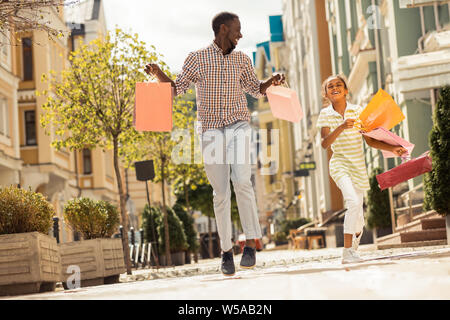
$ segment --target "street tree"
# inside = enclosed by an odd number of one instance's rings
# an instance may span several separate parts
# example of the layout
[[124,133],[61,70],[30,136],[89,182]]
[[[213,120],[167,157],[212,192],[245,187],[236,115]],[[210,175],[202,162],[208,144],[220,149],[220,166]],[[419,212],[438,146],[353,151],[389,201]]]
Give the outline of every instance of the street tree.
[[[164,242],[165,254],[167,258],[168,265],[172,265],[170,250],[169,220],[167,209],[167,203],[166,184],[172,184],[174,180],[179,179],[181,172],[177,165],[189,166],[190,156],[188,155],[188,159],[182,160],[181,158],[186,158],[186,154],[190,154],[191,146],[191,138],[190,134],[193,132],[194,118],[194,103],[182,99],[182,97],[176,97],[173,102],[172,112],[173,116],[173,127],[172,132],[146,132],[142,133],[143,139],[141,144],[131,144],[127,146],[130,154],[136,154],[140,158],[149,158],[153,159],[155,167],[155,177],[154,182],[161,183],[162,205],[164,228]],[[186,169],[185,176],[189,175],[189,170]],[[166,72],[172,79],[175,76]]]
[[[159,63],[164,69],[165,65],[151,45],[152,51],[148,50],[145,43],[139,40],[137,34],[130,35],[117,28],[113,33],[108,33],[104,39],[97,39],[88,44],[84,44],[76,51],[70,54],[71,67],[64,71],[57,78],[54,73],[44,75],[42,80],[49,83],[48,90],[40,93],[47,96],[47,101],[43,108],[44,112],[40,120],[47,133],[53,137],[52,146],[58,149],[66,148],[70,150],[75,150],[100,148],[104,150],[113,150],[113,160],[120,202],[121,221],[126,235],[128,231],[128,219],[126,209],[126,197],[122,179],[121,164],[128,166],[134,161],[139,160],[139,154],[131,152],[144,140],[144,135],[136,131],[133,126],[133,114],[136,82],[144,81],[147,77],[143,69],[146,63],[151,62]],[[128,236],[124,236],[122,239],[127,271],[131,275],[131,264],[129,258]]]
[[24,32],[34,30],[40,30],[46,32],[50,38],[62,36],[65,30],[59,29],[52,25],[47,17],[50,10],[55,10],[59,13],[64,5],[69,5],[76,4],[80,0],[73,0],[69,1],[65,0],[0,0],[0,33],[6,35],[10,32],[14,34],[16,32]]

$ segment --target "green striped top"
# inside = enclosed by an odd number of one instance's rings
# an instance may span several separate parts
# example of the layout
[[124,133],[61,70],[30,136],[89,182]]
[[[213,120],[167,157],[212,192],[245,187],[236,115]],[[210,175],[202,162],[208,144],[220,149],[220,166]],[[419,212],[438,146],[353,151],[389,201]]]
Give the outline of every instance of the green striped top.
[[[339,181],[342,177],[346,176],[350,177],[355,187],[361,190],[366,190],[370,188],[364,156],[363,143],[362,136],[356,128],[344,130],[336,139],[331,146],[333,152],[333,156],[330,160],[329,165],[330,175],[335,182]],[[317,128],[329,127],[332,132],[347,119],[357,119],[363,110],[360,106],[354,105],[347,102],[347,106],[345,112],[344,119],[331,105],[321,110],[317,123]]]

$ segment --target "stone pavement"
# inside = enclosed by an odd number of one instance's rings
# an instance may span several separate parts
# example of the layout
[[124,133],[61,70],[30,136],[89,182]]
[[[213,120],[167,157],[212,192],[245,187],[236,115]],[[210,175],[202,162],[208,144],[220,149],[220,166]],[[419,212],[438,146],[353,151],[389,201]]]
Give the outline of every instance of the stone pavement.
[[[257,260],[256,269],[259,270],[279,266],[301,265],[315,262],[336,261],[340,261],[342,253],[342,248],[324,248],[326,249],[306,250],[274,250],[257,252]],[[134,270],[132,275],[123,274],[120,278],[120,282],[128,282],[157,279],[203,275],[221,274],[220,269],[221,258],[204,259],[195,264],[166,268],[161,268],[157,271],[156,268],[149,268]],[[449,246],[434,246],[377,250],[375,245],[361,245],[358,252],[363,259],[374,259],[395,256],[399,256],[413,252],[420,253],[425,253],[440,249],[450,248]],[[237,268],[238,268],[242,254],[234,255],[234,261]]]
[[[142,300],[175,300],[179,301],[192,300],[229,300],[240,301],[251,300],[264,302],[266,300],[358,300],[362,299],[373,300],[395,300],[399,299],[414,300],[450,300],[450,247],[446,246],[403,249],[377,250],[370,246],[364,246],[361,251],[361,255],[365,261],[357,264],[342,265],[340,261],[340,253],[342,249],[325,249],[310,251],[267,251],[258,253],[258,266],[253,270],[238,270],[235,277],[225,277],[218,272],[219,259],[207,260],[195,265],[172,268],[157,272],[150,270],[138,270],[130,277],[123,277],[122,283],[29,295],[4,298],[8,300]],[[236,266],[239,262],[238,255],[235,260]],[[149,281],[138,280],[153,279]]]

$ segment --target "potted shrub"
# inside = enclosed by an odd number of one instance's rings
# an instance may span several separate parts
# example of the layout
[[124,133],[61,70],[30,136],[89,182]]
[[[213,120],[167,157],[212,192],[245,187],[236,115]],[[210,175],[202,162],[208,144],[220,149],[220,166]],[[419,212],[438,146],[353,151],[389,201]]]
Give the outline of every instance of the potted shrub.
[[162,214],[161,210],[158,207],[145,205],[144,210],[142,214],[142,228],[144,231],[144,240],[152,245],[152,253],[149,259],[152,265],[156,265],[153,254],[154,252],[156,257],[160,256],[159,255],[158,240],[159,238],[157,228],[157,224]]
[[367,223],[368,228],[373,231],[374,235],[374,239],[392,233],[392,226],[390,212],[389,195],[388,190],[381,190],[379,186],[377,181],[376,176],[384,172],[381,168],[375,168],[372,172],[369,179],[370,188],[368,192]]
[[446,219],[446,226],[447,242],[450,246],[450,203],[449,199],[450,189],[450,163],[448,159],[448,155],[450,151],[450,125],[449,121],[450,107],[450,86],[447,86],[440,90],[440,94],[433,117],[433,127],[430,133],[429,140],[431,148],[430,155],[433,161],[432,171],[425,175],[424,182],[425,199],[424,200],[424,208],[434,210]]
[[[182,222],[170,207],[167,207],[169,230],[170,244],[170,248],[172,263],[176,266],[185,264],[185,252],[188,246]],[[152,239],[152,233],[149,227],[151,226],[149,219],[155,219],[153,220],[155,227],[156,235],[158,238],[158,243],[159,261],[162,266],[166,265],[166,259],[164,254],[165,250],[165,236],[162,210],[158,207],[151,207],[150,214],[144,214],[144,222],[143,227],[146,239],[149,243]]]
[[181,204],[177,203],[173,206],[173,210],[182,223],[186,237],[187,243],[187,248],[185,252],[186,256],[186,263],[189,264],[191,263],[191,254],[197,254],[200,246],[199,247],[198,235],[194,227],[195,222],[191,215],[189,215],[185,208]]
[[63,281],[63,285],[67,289],[69,285],[66,280],[72,275],[70,266],[79,266],[81,279],[80,283],[81,287],[114,283],[119,281],[120,274],[126,272],[122,243],[121,239],[111,238],[120,223],[119,212],[115,206],[105,201],[95,201],[88,198],[78,198],[69,201],[64,208],[64,217],[66,222],[76,231],[82,235],[84,240],[59,244],[61,253]]
[[61,260],[59,250],[55,238],[48,235],[52,225],[52,218],[55,213],[53,206],[48,202],[42,194],[10,186],[0,189],[0,295],[13,295],[53,291],[60,280],[61,268]]

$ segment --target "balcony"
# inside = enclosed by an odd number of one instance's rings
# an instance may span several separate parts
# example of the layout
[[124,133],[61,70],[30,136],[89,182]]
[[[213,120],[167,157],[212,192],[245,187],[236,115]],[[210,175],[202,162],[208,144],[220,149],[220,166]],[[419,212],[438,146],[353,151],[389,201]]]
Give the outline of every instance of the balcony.
[[[439,88],[444,86],[450,84],[450,48],[442,48],[436,47],[437,51],[428,52],[401,57],[394,64],[394,76],[399,88],[402,93],[405,93],[430,89]],[[450,33],[446,39],[439,42],[428,40],[429,46],[433,43],[433,45],[448,42],[450,38]]]

